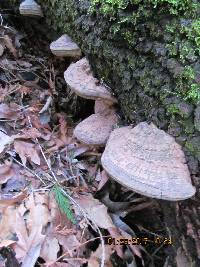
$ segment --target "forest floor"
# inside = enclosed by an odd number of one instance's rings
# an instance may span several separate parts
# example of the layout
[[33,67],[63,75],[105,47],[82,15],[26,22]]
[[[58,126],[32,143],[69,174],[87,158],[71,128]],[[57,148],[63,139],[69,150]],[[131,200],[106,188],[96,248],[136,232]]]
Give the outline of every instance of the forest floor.
[[[79,100],[67,88],[63,77],[63,73],[70,63],[70,60],[59,59],[50,54],[49,42],[52,37],[46,26],[42,26],[32,19],[13,18],[9,14],[1,17],[0,38],[5,45],[3,54],[0,58],[0,225],[0,267],[15,267],[19,266],[28,267],[38,266],[65,267],[78,267],[82,266],[95,267],[99,266],[112,267],[169,266],[167,254],[171,247],[163,242],[168,235],[162,222],[162,214],[156,201],[148,199],[130,191],[111,180],[103,170],[100,161],[102,150],[84,145],[73,137],[73,129],[76,122],[91,113],[93,108],[91,101],[85,102],[82,109],[79,105]],[[119,240],[119,236],[133,241],[127,245],[125,239]]]

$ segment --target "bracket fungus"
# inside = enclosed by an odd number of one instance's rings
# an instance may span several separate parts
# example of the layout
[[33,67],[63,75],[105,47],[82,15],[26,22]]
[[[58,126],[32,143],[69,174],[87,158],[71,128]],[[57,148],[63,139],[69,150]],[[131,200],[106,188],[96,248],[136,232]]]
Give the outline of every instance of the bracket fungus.
[[53,41],[50,45],[51,52],[56,56],[61,57],[80,57],[81,55],[81,50],[75,42],[66,34],[65,34],[60,37],[60,38],[55,41]]
[[180,145],[176,143],[174,138],[162,130],[158,129],[155,125],[142,122],[133,128],[129,126],[116,129],[112,132],[110,136],[101,160],[103,167],[110,176],[118,182],[136,192],[149,197],[173,201],[183,200],[192,197],[195,193],[195,187],[192,187],[190,175],[184,154]]
[[114,125],[118,122],[118,118],[116,114],[111,114],[106,116],[99,114],[93,114],[81,122],[75,127],[74,132],[74,136],[80,141],[85,144],[95,146],[104,146],[108,140],[109,136],[113,129]]
[[95,114],[99,113],[100,114],[104,114],[106,115],[111,113],[115,113],[116,111],[115,107],[114,107],[113,103],[105,101],[106,100],[96,100],[95,103],[94,108],[94,112]]
[[38,4],[33,0],[27,0],[23,1],[20,5],[19,10],[21,15],[28,16],[39,17],[43,17],[43,13],[40,5]]
[[84,58],[74,63],[72,63],[65,72],[64,74],[65,80],[68,85],[71,89],[73,91],[78,95],[84,98],[93,100],[102,99],[109,102],[115,103],[117,102],[116,100],[108,89],[103,85],[93,76],[88,60]]

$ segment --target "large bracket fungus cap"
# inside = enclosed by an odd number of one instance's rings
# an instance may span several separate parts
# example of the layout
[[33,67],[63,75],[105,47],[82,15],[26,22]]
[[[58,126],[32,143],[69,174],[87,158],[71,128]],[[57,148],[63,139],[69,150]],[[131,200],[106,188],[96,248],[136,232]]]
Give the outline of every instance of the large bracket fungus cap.
[[103,146],[105,145],[114,126],[118,121],[118,117],[114,114],[106,116],[102,116],[101,114],[93,114],[81,122],[75,127],[74,132],[74,136],[80,141],[85,144],[90,145],[99,146]]
[[110,136],[101,160],[103,167],[111,177],[121,184],[145,196],[172,201],[183,200],[192,197],[195,193],[195,189],[192,185],[190,175],[184,154],[179,144],[176,143],[174,138],[152,124],[148,125],[145,121],[133,128],[129,127],[123,127],[113,131]]
[[78,95],[84,98],[89,99],[97,100],[98,99],[103,99],[114,103],[118,102],[116,100],[109,91],[106,87],[99,83],[99,81],[93,76],[88,60],[84,58],[74,63],[72,63],[65,72],[64,74],[65,80],[68,85],[71,89],[73,91]]
[[63,34],[59,39],[55,41],[50,44],[50,48],[53,54],[57,56],[64,57],[80,57],[81,55],[81,50],[75,42],[66,34]]
[[43,13],[40,5],[39,5],[33,0],[27,0],[23,1],[20,5],[19,10],[21,15],[28,16],[34,16],[43,17]]

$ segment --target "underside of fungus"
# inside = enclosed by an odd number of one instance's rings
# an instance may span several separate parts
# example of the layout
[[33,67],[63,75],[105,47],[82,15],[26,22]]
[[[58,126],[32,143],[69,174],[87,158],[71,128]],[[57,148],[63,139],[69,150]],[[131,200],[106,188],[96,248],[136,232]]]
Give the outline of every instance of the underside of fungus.
[[34,16],[43,17],[43,13],[40,5],[39,5],[33,0],[27,0],[23,1],[20,5],[19,10],[21,15],[28,16]]
[[93,114],[81,122],[75,127],[74,132],[74,136],[80,141],[88,145],[97,146],[103,146],[105,145],[114,126],[118,121],[117,115],[113,114],[107,116],[103,116],[100,114]]
[[50,48],[53,54],[60,57],[80,57],[81,55],[81,51],[77,44],[66,34],[64,34],[57,40],[51,43]]
[[72,63],[65,72],[64,74],[65,80],[68,85],[72,91],[73,91],[78,95],[84,98],[96,100],[101,99],[107,100],[108,102],[115,103],[117,102],[110,91],[95,78],[92,73],[88,60],[84,58],[74,63]]
[[146,196],[161,199],[174,201],[186,199],[192,197],[195,193],[195,189],[192,185],[190,175],[184,154],[179,144],[176,143],[174,138],[152,124],[148,125],[145,121],[133,128],[129,127],[122,127],[113,131],[110,136],[101,160],[103,167],[110,176],[118,182],[134,191]]

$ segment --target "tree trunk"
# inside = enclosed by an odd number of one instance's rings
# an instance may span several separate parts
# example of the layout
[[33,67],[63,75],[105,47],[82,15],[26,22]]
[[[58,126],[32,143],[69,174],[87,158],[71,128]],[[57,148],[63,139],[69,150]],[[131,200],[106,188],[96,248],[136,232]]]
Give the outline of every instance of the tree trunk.
[[[172,260],[180,267],[200,266],[200,186],[199,170],[200,150],[200,106],[198,102],[200,95],[199,91],[200,73],[200,61],[196,42],[196,38],[195,17],[198,16],[198,11],[192,10],[192,0],[183,2],[190,2],[189,8],[183,7],[185,3],[180,3],[181,7],[176,7],[168,1],[156,1],[150,0],[140,1],[121,1],[125,5],[117,7],[117,2],[113,0],[116,4],[112,6],[106,5],[106,1],[72,0],[40,0],[47,23],[59,33],[67,33],[76,41],[89,60],[95,75],[104,81],[112,88],[118,99],[123,118],[129,123],[136,124],[141,121],[148,120],[175,137],[177,142],[182,145],[185,152],[193,183],[197,189],[196,196],[189,200],[172,203],[160,201],[162,207],[167,228],[174,241],[174,256]],[[91,8],[91,2],[100,2]],[[187,26],[192,29],[189,34]]]

